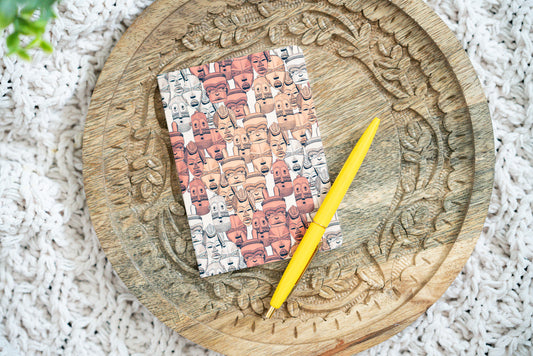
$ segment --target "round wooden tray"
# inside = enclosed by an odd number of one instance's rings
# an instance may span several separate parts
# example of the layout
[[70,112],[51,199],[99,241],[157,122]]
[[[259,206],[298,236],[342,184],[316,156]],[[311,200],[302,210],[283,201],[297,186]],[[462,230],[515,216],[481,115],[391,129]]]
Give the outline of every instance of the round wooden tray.
[[[145,306],[167,325],[193,341],[225,354],[284,355],[353,353],[379,343],[406,327],[442,295],[469,257],[481,230],[492,189],[494,156],[491,122],[482,90],[462,48],[443,22],[421,1],[259,1],[255,0],[195,1],[159,0],[147,9],[127,31],[109,57],[95,89],[85,127],[83,156],[85,187],[92,220],[104,250],[121,278]],[[287,261],[201,279],[197,271],[156,80],[160,73],[292,44],[304,50],[331,175],[333,179],[365,126],[376,115],[383,120],[370,152],[339,211],[344,238],[343,248],[318,254],[289,300],[269,321],[261,318]]]

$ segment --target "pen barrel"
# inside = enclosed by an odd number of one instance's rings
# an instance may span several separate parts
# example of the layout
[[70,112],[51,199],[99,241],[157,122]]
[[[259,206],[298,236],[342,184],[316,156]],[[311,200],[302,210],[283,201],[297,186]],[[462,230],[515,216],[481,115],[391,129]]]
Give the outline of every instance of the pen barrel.
[[370,147],[380,122],[379,118],[375,118],[368,127],[363,134],[350,154],[329,191],[316,214],[313,221],[325,227],[328,226],[342,200],[347,192],[361,165]]
[[325,230],[325,228],[313,222],[309,226],[296,251],[290,261],[274,293],[270,302],[270,305],[275,308],[279,308],[289,295],[305,270],[310,262],[320,242]]

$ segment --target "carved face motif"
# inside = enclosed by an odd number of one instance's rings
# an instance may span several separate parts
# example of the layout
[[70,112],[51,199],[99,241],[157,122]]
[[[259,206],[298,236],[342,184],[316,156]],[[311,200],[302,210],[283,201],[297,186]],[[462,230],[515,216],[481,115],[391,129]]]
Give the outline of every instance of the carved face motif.
[[189,192],[191,196],[191,203],[195,206],[197,215],[203,215],[208,214],[210,209],[209,207],[209,203],[206,188],[202,181],[199,179],[193,179],[190,183],[189,188]]
[[204,161],[202,156],[196,145],[192,142],[189,142],[186,147],[185,152],[185,159],[187,163],[188,168],[192,175],[196,178],[200,178],[202,174],[204,165]]
[[308,80],[308,76],[304,59],[303,54],[297,54],[288,57],[286,61],[287,69],[293,80],[297,84],[305,84]]
[[231,59],[227,59],[219,62],[218,63],[219,67],[219,71],[226,77],[226,80],[230,80],[232,77],[231,67],[232,61]]
[[214,192],[217,192],[220,182],[221,177],[220,168],[218,164],[215,159],[211,158],[207,158],[206,161],[201,179],[203,181],[207,188]]
[[279,199],[273,198],[265,199],[263,202],[263,210],[265,213],[268,221],[271,227],[281,224],[286,224],[286,205],[283,199],[280,197]]
[[230,218],[231,223],[231,227],[226,233],[228,239],[234,243],[239,247],[241,247],[242,243],[246,240],[247,236],[247,230],[245,226],[237,215],[231,215]]
[[177,162],[176,160],[176,165],[180,187],[182,193],[185,192],[189,184],[189,171],[186,164],[182,160],[178,160]]
[[293,137],[296,138],[303,146],[307,142],[308,138],[311,134],[310,130],[311,128],[309,122],[305,120],[305,117],[301,114],[296,114],[294,115],[295,121],[295,125],[293,129],[291,131]]
[[232,186],[226,185],[222,186],[222,183],[219,187],[218,191],[218,195],[222,196],[224,199],[227,206],[232,206],[233,199],[234,195],[234,193],[231,187]]
[[264,176],[260,175],[254,173],[254,175],[250,175],[247,179],[244,188],[249,197],[251,197],[255,203],[259,203],[263,201],[263,196],[262,192],[266,187],[266,181]]
[[331,223],[326,230],[323,238],[326,239],[327,244],[328,244],[330,249],[333,249],[339,247],[342,243],[342,236],[340,224],[336,223]]
[[286,152],[285,161],[290,169],[295,172],[299,174],[302,170],[304,157],[304,150],[300,142],[295,139],[290,139],[287,148]]
[[203,81],[206,75],[208,74],[209,70],[209,65],[207,64],[205,64],[200,66],[190,67],[190,69],[191,73],[199,78],[200,81]]
[[214,122],[217,127],[218,131],[222,136],[227,143],[232,142],[234,134],[235,129],[235,125],[232,116],[234,114],[225,107],[220,107],[214,115]]
[[303,237],[306,231],[306,227],[298,209],[293,206],[288,210],[289,226],[289,230],[291,235],[296,242],[299,243]]
[[224,157],[224,151],[226,148],[226,143],[223,138],[220,134],[217,129],[211,129],[210,131],[213,142],[211,146],[207,147],[206,149],[210,157],[215,159],[217,161],[221,161]]
[[237,215],[243,223],[243,224],[247,226],[251,225],[252,222],[253,208],[250,203],[248,199],[243,200],[245,201],[239,201],[235,196],[234,201],[234,208]]
[[322,144],[319,140],[310,140],[305,149],[308,157],[312,166],[313,166],[322,182],[329,182],[329,174],[327,169],[325,152],[324,151]]
[[275,106],[276,114],[280,128],[284,131],[290,130],[294,128],[295,124],[294,112],[290,102],[290,98],[288,94],[282,93],[276,94],[275,100]]
[[291,245],[290,234],[289,230],[286,225],[282,224],[277,224],[279,225],[272,226],[269,233],[270,246],[271,246],[274,253],[278,255],[283,259],[287,258],[289,254]]
[[191,127],[191,119],[187,107],[187,103],[182,96],[177,96],[172,98],[170,102],[170,108],[172,116],[172,120],[177,126],[177,131],[183,133],[189,131]]
[[259,143],[266,142],[267,138],[267,121],[266,117],[260,114],[252,114],[246,117],[244,121],[244,128],[249,139],[251,144],[255,144]]
[[232,89],[228,92],[228,96],[225,103],[226,107],[231,110],[235,113],[236,119],[240,119],[244,118],[249,111],[247,100],[247,96],[245,92],[240,89]]
[[175,160],[183,160],[184,158],[184,150],[185,148],[184,143],[184,139],[182,134],[178,132],[170,132],[169,137],[170,135],[170,140]]
[[222,169],[230,186],[236,186],[244,183],[246,178],[247,172],[245,161],[242,159],[235,158],[228,161],[222,161]]
[[268,52],[258,52],[260,53],[255,53],[251,55],[250,56],[250,60],[252,65],[254,69],[258,74],[260,76],[262,76],[266,74],[268,65],[268,59],[269,57]]
[[184,84],[184,88],[183,97],[189,106],[195,109],[199,107],[202,94],[202,86],[200,81],[197,76],[191,75],[186,75]]
[[209,128],[205,114],[200,112],[196,112],[192,117],[192,125],[195,142],[198,148],[205,149],[209,147],[213,144],[213,140],[212,140],[210,128]]
[[265,142],[260,143],[252,145],[250,152],[251,152],[252,162],[255,171],[265,175],[269,172],[272,164],[272,155],[269,144]]
[[219,73],[210,73],[205,77],[204,82],[204,87],[207,94],[211,103],[217,103],[225,101],[227,97],[227,93],[229,89],[227,83],[226,78],[223,74]]
[[264,113],[264,114],[272,112],[274,109],[274,101],[273,96],[271,90],[271,86],[266,78],[260,77],[255,80],[254,85],[254,92],[256,100],[256,105],[259,105],[260,112]]
[[253,241],[253,242],[246,243],[242,248],[241,246],[241,252],[245,260],[248,267],[256,266],[264,264],[266,252],[262,243]]
[[301,111],[306,120],[311,124],[313,124],[317,122],[316,110],[315,107],[314,103],[312,99],[310,99],[302,102],[301,109]]
[[294,181],[294,194],[298,208],[301,213],[311,213],[314,209],[314,203],[313,199],[312,194],[308,180],[302,176],[298,176]]
[[282,92],[285,79],[285,67],[283,61],[279,56],[271,55],[268,63],[267,72],[265,76],[269,82],[271,86]]
[[264,212],[259,210],[254,213],[252,221],[253,232],[252,233],[254,238],[258,239],[264,242],[268,242],[268,233],[270,229]]
[[232,76],[234,80],[236,86],[246,92],[251,88],[253,81],[253,71],[252,66],[250,62],[247,57],[242,57],[238,58],[234,58],[231,67]]
[[291,178],[287,164],[282,160],[277,160],[272,166],[272,173],[274,178],[275,186],[280,196],[283,197],[289,196],[293,191],[293,186]]
[[277,135],[270,135],[269,140],[270,146],[272,151],[276,157],[278,159],[284,160],[282,159],[284,159],[286,155],[287,145],[285,140],[281,133]]
[[217,232],[224,232],[228,231],[231,227],[230,216],[226,206],[224,198],[216,195],[210,200],[210,207],[211,215],[213,222],[213,224]]

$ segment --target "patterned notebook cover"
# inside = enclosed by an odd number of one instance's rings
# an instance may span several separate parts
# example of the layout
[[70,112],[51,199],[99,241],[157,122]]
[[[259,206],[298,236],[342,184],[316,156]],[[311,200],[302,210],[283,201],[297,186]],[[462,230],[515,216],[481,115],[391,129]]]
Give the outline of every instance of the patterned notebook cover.
[[[200,274],[204,277],[279,260],[290,258],[331,185],[303,53],[298,46],[290,46],[159,75],[158,80],[181,189],[184,200]],[[336,215],[324,234],[321,250],[334,249],[342,244],[342,234]]]

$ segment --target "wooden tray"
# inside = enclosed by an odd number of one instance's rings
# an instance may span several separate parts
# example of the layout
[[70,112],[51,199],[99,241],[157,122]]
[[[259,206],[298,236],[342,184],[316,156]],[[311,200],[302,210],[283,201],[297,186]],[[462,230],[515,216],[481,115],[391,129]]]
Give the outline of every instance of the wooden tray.
[[[95,89],[85,127],[83,156],[85,187],[92,220],[104,250],[121,278],[145,306],[167,325],[197,343],[226,354],[254,355],[349,354],[371,347],[405,328],[441,296],[470,256],[484,221],[492,187],[494,158],[492,128],[483,92],[463,49],[442,21],[422,1],[357,1],[341,0],[317,1],[182,1],[160,0],[149,7],[127,31],[109,57]],[[155,77],[160,73],[292,44],[298,45],[304,49],[331,176],[335,178],[344,160],[365,127],[375,115],[383,120],[370,152],[339,211],[344,238],[343,248],[318,255],[285,306],[270,321],[261,318],[287,261],[202,279],[198,276]]]

